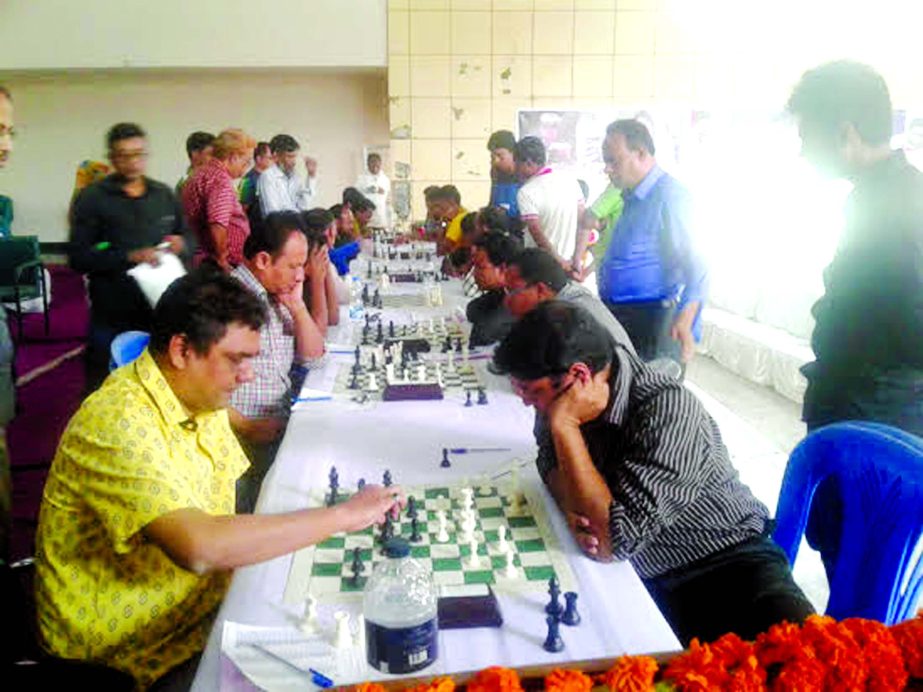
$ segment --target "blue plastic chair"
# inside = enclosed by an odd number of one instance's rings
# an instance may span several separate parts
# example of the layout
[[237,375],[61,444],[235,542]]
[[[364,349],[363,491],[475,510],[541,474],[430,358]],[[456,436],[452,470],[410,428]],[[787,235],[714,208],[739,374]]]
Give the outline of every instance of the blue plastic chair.
[[923,557],[914,553],[923,533],[923,439],[889,426],[865,422],[845,422],[827,426],[812,433],[794,449],[787,465],[777,508],[774,538],[793,564],[796,558],[815,491],[820,482],[831,476],[839,480],[843,509],[843,521],[839,550],[826,614],[836,618],[859,617],[877,620],[889,625],[910,618],[923,590]]
[[132,362],[138,358],[147,346],[150,340],[150,334],[142,331],[126,331],[116,336],[113,340],[110,347],[110,371],[117,369]]
[[336,268],[339,275],[344,276],[349,270],[349,263],[360,253],[360,245],[358,241],[354,241],[336,248],[329,251],[329,258]]

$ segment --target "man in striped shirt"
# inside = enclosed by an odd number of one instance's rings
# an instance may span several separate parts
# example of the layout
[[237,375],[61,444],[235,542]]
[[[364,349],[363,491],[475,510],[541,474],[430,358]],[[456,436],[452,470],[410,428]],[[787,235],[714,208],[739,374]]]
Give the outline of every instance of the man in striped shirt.
[[494,361],[497,371],[509,374],[515,392],[542,416],[547,433],[539,439],[538,468],[583,552],[596,560],[629,560],[684,646],[694,637],[709,641],[731,631],[749,639],[781,620],[799,622],[814,611],[793,580],[786,557],[770,537],[772,527],[767,510],[738,479],[716,425],[695,397],[676,381],[655,372],[613,339],[586,310],[554,299],[541,304],[521,319],[496,350]]

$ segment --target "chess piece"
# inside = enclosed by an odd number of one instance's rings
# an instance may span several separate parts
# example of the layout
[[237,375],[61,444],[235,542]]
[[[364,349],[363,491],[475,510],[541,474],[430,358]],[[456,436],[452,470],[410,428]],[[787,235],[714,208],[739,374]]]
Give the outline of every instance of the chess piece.
[[389,325],[388,329],[389,337],[393,339],[395,336],[395,328],[394,323],[393,321],[389,321]]
[[441,543],[445,543],[449,541],[449,536],[446,524],[441,524],[438,529],[438,532],[436,538],[437,542]]
[[483,497],[486,496],[490,496],[492,493],[492,489],[489,478],[486,474],[481,476],[479,485],[478,490],[478,495]]
[[353,367],[354,372],[358,371],[361,366],[361,351],[360,346],[357,345],[354,353],[355,357],[354,368]]
[[469,348],[467,343],[465,343],[462,349],[462,353],[463,363],[468,366],[469,360]]
[[393,362],[387,364],[385,368],[386,374],[386,381],[390,383],[394,381],[395,377],[394,365]]
[[488,401],[485,388],[479,386],[478,390],[478,394],[477,405],[484,405],[488,404]]
[[559,583],[554,575],[549,581],[549,585],[548,592],[550,597],[550,601],[545,608],[545,612],[549,615],[555,618],[559,618],[563,612],[563,608],[560,602],[559,597],[561,593]]
[[367,284],[363,286],[361,297],[363,304],[367,306],[369,303],[370,298],[369,293],[368,286]]
[[375,392],[379,391],[379,387],[377,381],[375,373],[369,373],[368,374],[368,379],[367,383],[366,388],[369,392]]
[[449,453],[447,448],[442,448],[442,459],[440,465],[441,468],[451,468],[451,463],[448,455]]
[[357,485],[357,489],[361,492],[364,488],[366,484],[366,482],[364,478],[360,478],[358,481]]
[[442,347],[442,352],[445,353],[451,352],[452,347],[451,342],[451,337],[448,335],[446,335],[445,340]]
[[353,549],[353,557],[351,565],[352,581],[353,585],[357,585],[364,569],[364,565],[361,556],[361,550],[358,546]]
[[506,551],[506,561],[503,574],[507,578],[513,579],[518,577],[519,573],[515,565],[514,558],[515,560],[515,554],[512,550]]
[[478,552],[478,544],[476,538],[471,537],[469,544],[469,555],[466,566],[471,569],[477,569],[482,564]]
[[411,529],[410,542],[419,542],[421,539],[421,533],[420,535],[418,520],[416,516],[411,517]]
[[500,525],[497,530],[498,534],[498,538],[497,549],[499,552],[504,554],[512,552],[509,544],[507,540],[507,527],[504,525]]
[[574,592],[566,592],[564,595],[566,606],[563,615],[561,616],[561,620],[565,625],[572,626],[578,625],[581,621],[581,617],[578,612],[576,605],[578,594]]
[[298,627],[301,632],[306,635],[310,635],[316,633],[317,629],[317,614],[316,599],[309,595],[305,602],[305,607],[303,616],[299,622]]
[[338,478],[338,472],[335,466],[332,466],[328,475],[329,484],[331,488],[339,487]]
[[389,470],[385,470],[383,477],[383,485],[386,487],[390,487],[392,484],[392,476]]
[[348,384],[348,389],[355,390],[359,388],[358,373],[354,370],[352,373],[351,378]]
[[455,372],[454,353],[449,350],[447,360],[447,368],[448,372]]
[[383,326],[381,322],[378,323],[376,338],[376,343],[380,344],[384,342]]
[[372,264],[371,260],[368,261],[367,270],[367,279],[372,279]]
[[460,354],[462,353],[462,341],[461,337],[457,337],[455,343],[455,353]]
[[543,648],[550,653],[556,653],[564,650],[564,644],[559,632],[559,623],[557,618],[549,615],[545,618],[548,626],[548,631],[546,639],[543,644]]
[[394,528],[392,519],[390,513],[385,515],[385,520],[381,527],[379,539],[381,544],[385,543],[394,536]]
[[372,371],[376,371],[378,366],[377,365],[377,358],[375,353],[374,352],[370,354],[370,367]]
[[419,382],[424,382],[426,379],[426,368],[424,364],[420,364],[417,369],[417,378]]
[[417,518],[418,514],[415,497],[411,495],[408,497],[407,510],[407,517],[412,519]]
[[467,407],[471,407],[473,404],[471,396],[471,392],[470,390],[466,390],[466,400],[464,406]]
[[350,617],[348,612],[344,611],[337,611],[334,615],[336,623],[335,648],[339,650],[350,649],[353,645],[353,638],[350,629]]

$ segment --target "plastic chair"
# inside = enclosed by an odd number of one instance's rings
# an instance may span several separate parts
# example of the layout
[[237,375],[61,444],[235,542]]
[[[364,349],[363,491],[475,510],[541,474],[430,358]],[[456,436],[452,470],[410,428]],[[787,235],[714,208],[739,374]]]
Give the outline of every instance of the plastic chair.
[[113,340],[110,347],[110,371],[131,363],[138,358],[147,346],[150,340],[150,334],[142,331],[129,331],[118,334]]
[[39,241],[37,236],[10,236],[0,240],[0,302],[15,302],[19,339],[23,334],[23,318],[22,301],[41,297],[42,301],[45,335],[50,333],[50,316],[44,278],[44,265],[42,261]]
[[358,241],[354,241],[333,249],[329,251],[329,258],[336,268],[339,275],[343,277],[349,270],[349,264],[354,258],[358,256],[360,249]]
[[843,522],[827,613],[834,618],[859,617],[874,619],[889,625],[908,619],[923,590],[923,560],[916,550],[923,533],[923,439],[889,426],[865,422],[845,422],[827,426],[812,433],[793,450],[786,469],[776,513],[775,540],[794,564],[806,525],[815,490],[820,482],[830,477],[837,478],[842,498]]

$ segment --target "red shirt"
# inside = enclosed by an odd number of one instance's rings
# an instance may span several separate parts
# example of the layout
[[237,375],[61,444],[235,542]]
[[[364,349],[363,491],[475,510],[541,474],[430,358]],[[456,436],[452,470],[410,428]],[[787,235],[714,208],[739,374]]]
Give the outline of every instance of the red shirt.
[[218,160],[212,159],[193,174],[184,187],[182,194],[183,207],[190,227],[196,235],[199,244],[193,261],[198,264],[207,257],[218,259],[209,229],[209,224],[219,224],[227,229],[228,237],[228,258],[231,265],[236,266],[243,262],[243,245],[250,232],[248,220],[240,203],[230,175]]

